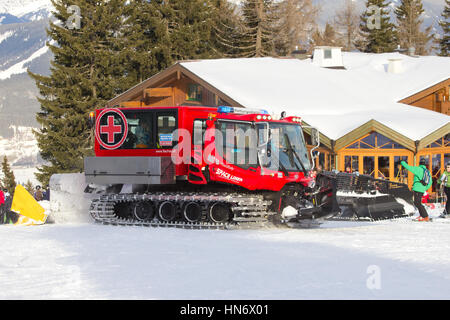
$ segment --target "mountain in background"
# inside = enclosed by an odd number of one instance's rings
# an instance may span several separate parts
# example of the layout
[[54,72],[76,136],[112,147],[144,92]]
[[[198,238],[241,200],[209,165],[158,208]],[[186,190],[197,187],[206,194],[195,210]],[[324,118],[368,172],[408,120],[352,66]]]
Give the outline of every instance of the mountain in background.
[[[48,39],[46,31],[51,15],[52,6],[50,0],[10,0],[6,1],[0,0],[0,144],[1,156],[6,155],[15,170],[19,167],[35,167],[42,162],[35,137],[32,133],[32,127],[37,128],[36,113],[41,109],[37,100],[38,91],[34,81],[27,75],[27,69],[37,73],[49,75],[52,56],[46,45]],[[31,171],[22,180],[35,180]]]
[[39,104],[36,98],[38,91],[34,82],[27,74],[27,69],[37,73],[48,75],[52,56],[46,45],[48,39],[46,31],[51,15],[52,6],[50,0],[0,0],[0,136],[7,138],[14,136],[13,126],[38,127],[34,114],[40,110]]

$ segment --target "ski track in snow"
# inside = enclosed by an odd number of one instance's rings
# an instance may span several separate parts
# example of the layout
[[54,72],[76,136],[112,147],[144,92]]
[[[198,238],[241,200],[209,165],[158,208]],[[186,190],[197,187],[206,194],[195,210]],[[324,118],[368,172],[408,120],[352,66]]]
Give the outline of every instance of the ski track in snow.
[[[35,227],[0,226],[0,299],[422,299],[450,299],[450,222],[419,223],[403,220],[372,223],[356,222],[326,222],[320,229],[299,230],[285,229],[220,231],[106,226],[94,224],[58,224]],[[372,265],[379,266],[381,289],[369,290],[365,284],[368,278],[367,268]]]

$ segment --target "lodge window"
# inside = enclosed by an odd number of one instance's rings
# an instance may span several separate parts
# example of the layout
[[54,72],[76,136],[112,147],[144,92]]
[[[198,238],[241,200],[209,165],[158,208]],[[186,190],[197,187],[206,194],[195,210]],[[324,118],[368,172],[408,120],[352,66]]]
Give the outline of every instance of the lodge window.
[[429,170],[432,176],[433,183],[431,189],[428,191],[435,192],[438,190],[438,186],[437,181],[440,177],[445,169],[445,165],[450,159],[449,146],[450,148],[450,134],[448,134],[443,137],[426,146],[423,150],[419,151],[416,164],[418,164],[420,160],[425,160],[426,166]]
[[359,160],[358,156],[345,156],[345,171],[348,172],[348,171],[352,172],[359,171]]
[[187,100],[190,101],[202,102],[203,95],[202,88],[200,85],[196,84],[189,84],[187,89]]
[[332,57],[332,50],[330,49],[325,49],[324,52],[324,59],[331,59]]
[[424,148],[437,148],[446,147],[450,147],[450,134],[447,134],[447,135],[439,139]]
[[383,149],[405,149],[403,146],[376,132],[374,132],[369,135],[359,140],[347,147],[347,149],[374,149],[378,148]]
[[377,132],[371,132],[371,133],[357,140],[338,152],[340,157],[339,164],[339,171],[345,171],[349,166],[352,172],[358,171],[363,174],[371,176],[378,179],[385,179],[404,183],[408,183],[408,172],[399,164],[402,160],[412,165],[413,153],[398,143]]

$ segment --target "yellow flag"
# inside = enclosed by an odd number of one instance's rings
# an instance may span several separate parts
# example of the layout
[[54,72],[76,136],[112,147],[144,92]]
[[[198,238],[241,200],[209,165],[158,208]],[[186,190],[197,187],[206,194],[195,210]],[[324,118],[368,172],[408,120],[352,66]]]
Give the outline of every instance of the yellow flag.
[[38,222],[46,223],[47,215],[43,213],[46,211],[23,186],[17,184],[14,194],[13,202],[12,203],[11,210],[21,215],[25,216]]

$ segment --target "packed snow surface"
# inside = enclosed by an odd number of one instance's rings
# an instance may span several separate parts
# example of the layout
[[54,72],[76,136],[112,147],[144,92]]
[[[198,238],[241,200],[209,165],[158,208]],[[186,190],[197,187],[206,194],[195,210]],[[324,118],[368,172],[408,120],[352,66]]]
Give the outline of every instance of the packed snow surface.
[[[50,202],[40,202],[56,223],[29,227],[0,225],[0,299],[191,299],[195,300],[220,299],[450,299],[450,219],[440,219],[427,223],[412,222],[410,218],[378,222],[350,222],[342,221],[326,222],[318,228],[310,229],[200,230],[108,226],[94,223],[88,213],[91,195],[83,194],[86,183],[82,173],[54,175],[50,181]],[[444,208],[438,204],[428,204],[429,215],[437,217]]]
[[274,229],[235,231],[197,230],[106,226],[92,223],[52,224],[34,227],[0,226],[0,288],[0,299],[421,299],[450,299],[450,224],[443,222],[420,223],[407,220],[374,223],[352,222],[327,222],[318,229]]

